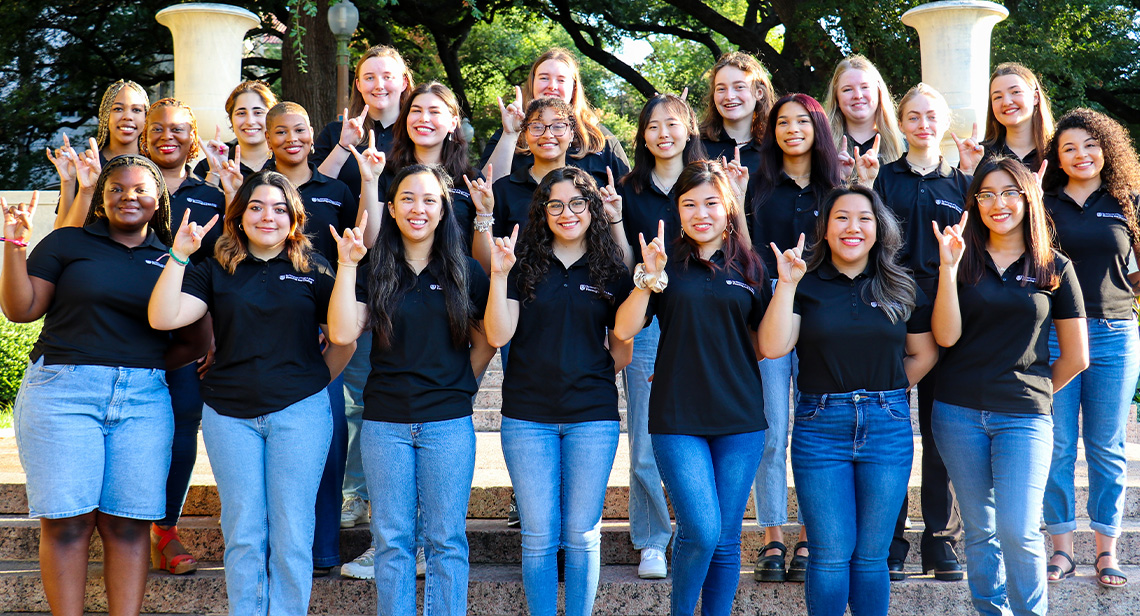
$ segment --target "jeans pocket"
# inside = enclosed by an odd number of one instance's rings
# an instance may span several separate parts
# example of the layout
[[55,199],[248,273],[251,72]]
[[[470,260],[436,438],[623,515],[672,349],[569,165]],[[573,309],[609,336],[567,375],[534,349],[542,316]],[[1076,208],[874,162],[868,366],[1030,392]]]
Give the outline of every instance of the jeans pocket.
[[1114,331],[1121,331],[1137,327],[1137,319],[1106,319],[1104,322],[1107,329]]
[[882,405],[889,417],[898,420],[903,420],[909,422],[911,418],[911,410],[908,403],[887,403]]
[[811,405],[796,405],[794,412],[794,418],[796,421],[811,420],[818,416],[820,408],[818,404],[813,404]]
[[26,386],[39,386],[46,385],[57,380],[72,367],[66,364],[58,364],[46,365],[42,364],[42,359],[30,365],[27,370],[27,376]]

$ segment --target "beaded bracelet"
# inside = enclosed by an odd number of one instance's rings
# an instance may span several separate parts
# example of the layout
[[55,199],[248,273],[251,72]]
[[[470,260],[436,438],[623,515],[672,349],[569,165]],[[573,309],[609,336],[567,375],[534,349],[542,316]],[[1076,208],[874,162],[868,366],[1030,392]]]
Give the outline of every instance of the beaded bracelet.
[[12,238],[0,237],[0,242],[7,242],[19,247],[28,247],[28,242],[26,241]]
[[183,266],[187,266],[190,264],[190,260],[188,259],[183,260],[176,256],[171,247],[168,251],[170,258],[175,262]]

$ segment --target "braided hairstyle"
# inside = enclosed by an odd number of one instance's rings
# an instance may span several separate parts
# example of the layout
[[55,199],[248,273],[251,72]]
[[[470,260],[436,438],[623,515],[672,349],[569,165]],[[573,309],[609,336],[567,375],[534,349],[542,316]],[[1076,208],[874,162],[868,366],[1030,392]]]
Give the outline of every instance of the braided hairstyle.
[[105,91],[100,104],[98,114],[98,126],[96,140],[97,145],[101,148],[107,145],[110,137],[110,112],[116,98],[123,88],[130,87],[145,101],[143,106],[150,107],[149,96],[141,85],[133,81],[127,80],[118,80],[109,86]]
[[98,218],[106,218],[103,197],[106,184],[111,174],[120,168],[131,167],[142,167],[152,175],[156,183],[157,191],[157,207],[148,225],[162,243],[167,246],[172,246],[171,217],[171,200],[161,173],[157,166],[147,158],[137,155],[122,155],[114,158],[104,165],[96,183],[91,206],[83,226],[91,224]]

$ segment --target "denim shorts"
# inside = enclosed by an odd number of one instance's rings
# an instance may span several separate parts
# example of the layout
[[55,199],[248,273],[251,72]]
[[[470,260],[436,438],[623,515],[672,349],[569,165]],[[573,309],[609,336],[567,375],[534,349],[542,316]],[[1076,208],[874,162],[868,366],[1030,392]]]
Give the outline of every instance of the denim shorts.
[[84,365],[54,364],[45,366],[42,357],[28,366],[15,403],[13,421],[19,456],[26,475],[26,488],[30,516],[51,519],[73,517],[97,510],[110,515],[141,520],[158,520],[165,517],[165,494],[173,434],[173,416],[164,370]]

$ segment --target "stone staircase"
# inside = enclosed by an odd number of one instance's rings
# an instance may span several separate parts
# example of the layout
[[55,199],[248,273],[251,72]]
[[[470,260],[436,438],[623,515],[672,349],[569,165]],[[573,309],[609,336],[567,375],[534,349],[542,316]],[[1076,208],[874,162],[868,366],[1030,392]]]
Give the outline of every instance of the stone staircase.
[[[520,568],[520,532],[504,525],[511,489],[498,437],[501,371],[497,357],[484,379],[476,401],[477,459],[467,523],[471,564],[468,613],[477,616],[518,616],[526,613]],[[164,614],[220,614],[227,610],[222,566],[223,541],[217,518],[221,505],[202,443],[180,529],[184,544],[204,564],[197,574],[186,576],[151,573],[143,611]],[[649,581],[636,578],[638,556],[628,539],[628,444],[622,438],[611,474],[603,513],[601,581],[595,606],[597,616],[627,616],[668,614],[670,580]],[[0,614],[48,613],[37,564],[39,522],[28,519],[24,483],[11,430],[0,432]],[[1078,518],[1075,555],[1079,576],[1050,588],[1051,613],[1070,615],[1130,615],[1140,613],[1140,489],[1136,479],[1129,480],[1124,527],[1118,550],[1123,569],[1134,582],[1124,590],[1107,591],[1096,586],[1091,566],[1096,553],[1087,517]],[[745,562],[733,614],[786,616],[805,613],[802,584],[755,583],[751,575],[752,564],[763,542],[749,503],[741,544]],[[939,583],[927,576],[916,575],[892,586],[891,615],[973,615],[966,583]],[[341,577],[335,571],[330,577],[314,580],[310,613],[345,616],[375,614],[375,584]],[[96,613],[107,612],[101,577],[102,545],[97,539],[92,546],[86,609]],[[918,538],[922,528],[918,506],[917,467],[910,480],[911,549],[908,570],[918,570]],[[361,525],[341,532],[342,559],[349,561],[368,547],[368,527]],[[1134,479],[1140,466],[1139,430],[1133,420],[1129,427],[1129,476]],[[1082,517],[1088,491],[1083,452],[1078,462],[1077,511]],[[796,518],[795,485],[789,485],[789,516]],[[921,446],[916,435],[916,458]]]

